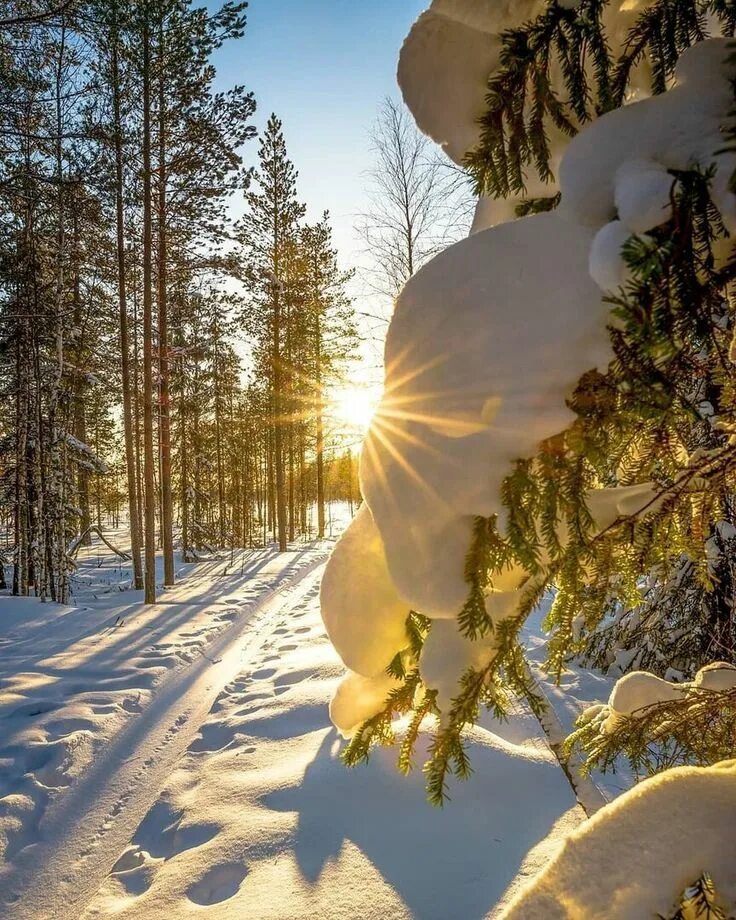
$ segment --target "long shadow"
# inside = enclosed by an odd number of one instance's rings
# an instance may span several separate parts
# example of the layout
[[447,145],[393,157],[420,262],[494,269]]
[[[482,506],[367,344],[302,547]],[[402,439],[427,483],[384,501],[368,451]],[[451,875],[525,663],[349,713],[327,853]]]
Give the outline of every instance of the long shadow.
[[[63,637],[68,646],[97,636],[101,647],[107,650],[105,658],[114,660],[116,647],[120,646],[128,657],[136,648],[136,632],[141,629],[145,645],[151,643],[151,633],[158,629],[148,622],[139,627],[135,627],[135,618],[143,616],[147,617],[151,610],[142,605],[139,597],[115,605],[111,609],[107,603],[101,611],[91,604],[88,608],[59,609],[60,621],[54,611],[54,627],[50,630],[48,619],[44,618],[28,632],[28,626],[16,622],[16,626],[26,634],[13,639],[12,646],[0,649],[0,665],[12,661],[23,666],[23,670],[33,670],[35,664],[51,655],[63,653],[64,649],[60,642],[59,627],[65,620],[69,621],[68,635]],[[237,589],[233,583],[248,582],[273,559],[274,555],[269,555],[244,571],[243,575],[232,573],[232,582],[228,583],[201,578],[208,583],[202,594],[180,600],[167,598],[165,593],[158,598],[157,607],[181,607],[184,613],[172,619],[167,616],[160,617],[161,631],[170,631],[186,613],[187,606],[192,613],[206,603],[214,606]],[[278,588],[293,576],[307,550],[301,550],[273,579],[258,586],[265,590]],[[247,613],[252,603],[256,603],[261,592],[255,592],[252,598],[244,598],[243,613]],[[32,655],[19,654],[26,648],[32,649]],[[193,572],[192,585],[197,583],[198,576]],[[125,621],[123,627],[115,627],[120,620]],[[3,666],[2,671],[6,673],[11,669]],[[48,610],[54,608],[38,604]]]
[[[246,618],[265,592],[277,590],[295,574],[309,550],[305,548],[296,552],[282,570],[267,580],[259,581],[255,576],[279,554],[268,549],[240,574],[234,571],[229,578],[202,578],[202,590],[182,600],[162,594],[157,605],[160,609],[153,618],[138,596],[111,608],[107,603],[100,610],[93,603],[87,608],[59,609],[60,620],[50,625],[46,605],[38,605],[45,610],[30,613],[36,619],[29,634],[18,621],[12,625],[21,634],[16,640],[12,630],[8,635],[11,641],[0,649],[0,689],[17,673],[24,673],[44,678],[44,683],[34,687],[32,681],[22,700],[0,707],[0,723],[20,705],[32,716],[33,708],[26,705],[34,701],[67,700],[72,694],[108,689],[95,686],[99,677],[113,677],[122,666],[135,685],[135,658],[151,646],[178,632],[206,605],[216,607],[221,603],[235,606],[233,595],[240,591],[244,593],[238,619]],[[63,662],[63,657],[71,647],[78,644],[84,657],[82,661]],[[140,668],[140,680],[150,687],[151,677],[148,668]],[[7,743],[10,738],[7,722],[5,730],[0,727],[0,743]],[[191,584],[196,583],[197,573],[193,571]]]
[[[367,766],[348,771],[339,760],[336,733],[328,730],[300,785],[270,793],[261,799],[268,808],[298,815],[294,852],[303,877],[316,884],[327,863],[337,858],[346,840],[356,845],[407,905],[417,920],[481,920],[501,898],[531,847],[544,838],[561,815],[575,804],[559,769],[551,761],[533,760],[489,743],[470,743],[469,750],[476,773],[467,784],[452,784],[452,801],[442,809],[433,808],[425,801],[424,780],[419,769],[404,779],[395,768],[396,751],[377,750]],[[255,733],[271,737],[281,736],[281,731],[262,728]],[[299,725],[298,711],[292,721]]]

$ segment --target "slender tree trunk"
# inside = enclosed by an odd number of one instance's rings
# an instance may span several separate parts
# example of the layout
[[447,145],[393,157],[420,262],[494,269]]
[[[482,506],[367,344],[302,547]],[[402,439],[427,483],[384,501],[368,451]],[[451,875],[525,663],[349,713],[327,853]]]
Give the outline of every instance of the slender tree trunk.
[[147,1],[144,5],[144,20],[142,32],[143,76],[143,145],[142,156],[143,178],[143,338],[144,360],[143,382],[144,412],[144,489],[145,601],[148,605],[156,602],[155,568],[156,537],[155,532],[155,503],[153,417],[154,410],[153,365],[152,265],[151,162],[151,115],[150,106],[151,98],[149,5]]
[[226,546],[226,531],[227,517],[225,501],[225,479],[222,444],[221,395],[219,336],[219,324],[216,316],[214,330],[214,351],[213,374],[214,398],[215,440],[217,479],[218,509],[218,529],[220,546]]
[[[79,203],[73,199],[73,212],[72,216],[73,226],[73,326],[78,332],[79,337],[76,342],[76,361],[74,396],[74,415],[73,424],[74,436],[83,444],[87,444],[87,381],[82,369],[84,361],[84,345],[81,331],[83,327],[80,268],[79,221]],[[90,471],[85,464],[79,464],[77,471],[77,489],[80,514],[78,532],[81,537],[82,545],[87,546],[91,545],[91,535],[89,529],[91,524],[89,491]]]
[[127,303],[123,182],[123,148],[120,103],[120,80],[117,17],[117,3],[114,8],[115,22],[112,40],[111,75],[113,106],[115,162],[116,245],[117,265],[119,328],[121,362],[124,435],[129,523],[134,586],[135,590],[142,590],[143,584],[140,538],[140,512],[134,443],[133,415]]
[[315,395],[316,453],[317,507],[318,526],[317,539],[322,539],[325,534],[325,496],[324,473],[324,433],[323,410],[321,324],[319,316],[317,314],[315,328]]
[[180,452],[180,496],[181,518],[181,547],[182,559],[185,563],[189,561],[189,458],[189,448],[187,432],[186,393],[186,370],[183,356],[178,367],[180,377],[179,396],[179,430]]
[[281,308],[279,284],[275,283],[273,289],[273,341],[272,348],[274,392],[273,397],[274,419],[274,456],[277,535],[280,553],[287,550],[287,512],[283,444],[282,403],[283,399],[282,384],[283,377],[282,373],[280,348],[281,330]]
[[161,524],[164,566],[164,584],[170,586],[175,584],[173,545],[173,499],[171,479],[171,448],[169,374],[167,278],[167,224],[166,111],[164,35],[163,17],[159,27],[158,140],[158,244],[158,287],[157,291],[159,346],[159,403],[160,472],[161,494]]

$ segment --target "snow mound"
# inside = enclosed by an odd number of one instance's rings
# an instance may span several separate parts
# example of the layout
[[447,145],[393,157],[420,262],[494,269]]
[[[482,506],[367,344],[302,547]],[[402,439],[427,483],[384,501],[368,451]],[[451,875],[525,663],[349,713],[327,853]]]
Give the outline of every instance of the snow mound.
[[640,159],[626,159],[616,173],[614,197],[619,218],[632,233],[647,231],[668,221],[672,215],[671,198],[674,179],[664,167],[652,160]]
[[[485,112],[488,79],[499,68],[502,31],[520,27],[544,11],[547,0],[496,0],[484,2],[477,0],[433,0],[428,10],[422,13],[410,31],[401,50],[398,67],[398,81],[405,101],[421,130],[438,143],[454,162],[462,164],[467,153],[479,144],[480,137],[479,120]],[[472,232],[514,219],[516,205],[521,198],[552,195],[558,190],[555,182],[543,182],[530,171],[525,195],[505,200],[480,199]],[[612,53],[620,51],[636,18],[652,0],[611,0],[603,13]],[[552,125],[548,125],[552,171],[556,173],[569,138]],[[645,93],[650,82],[649,67],[645,63],[635,68],[632,78],[632,92]],[[564,98],[559,66],[554,62],[552,70],[552,87]],[[579,0],[564,0],[560,5],[573,10],[579,5]]]
[[359,674],[349,672],[342,680],[338,686],[331,701],[329,710],[331,721],[340,732],[345,739],[353,736],[362,723],[376,715],[382,710],[391,691],[401,686],[401,682],[384,673],[379,673],[372,677],[365,677]]
[[437,691],[437,705],[441,712],[447,712],[453,699],[458,693],[458,682],[468,669],[480,670],[487,666],[493,658],[497,649],[497,644],[492,636],[478,641],[471,641],[460,632],[456,621],[436,621],[423,646],[419,664],[422,680],[427,687]]
[[[692,681],[680,681],[676,683],[644,671],[633,671],[620,678],[616,683],[610,695],[608,704],[591,707],[583,713],[581,725],[597,719],[602,733],[611,733],[625,720],[631,718],[641,718],[649,713],[652,707],[665,703],[681,700],[692,690],[699,691],[726,692],[736,688],[736,666],[725,662],[715,662],[705,666],[699,670]],[[671,671],[673,676],[679,676],[679,672]]]
[[561,213],[587,226],[600,227],[618,215],[631,230],[646,231],[662,223],[660,211],[666,206],[666,181],[656,170],[688,170],[699,164],[703,169],[715,165],[717,172],[727,171],[712,188],[715,204],[727,214],[734,212],[734,195],[726,188],[733,169],[733,156],[718,153],[724,146],[723,130],[734,100],[730,80],[734,66],[728,62],[733,50],[729,39],[711,39],[694,45],[682,54],[677,66],[674,86],[665,93],[613,111],[591,123],[570,142],[560,167]]
[[[455,618],[465,600],[464,560],[469,546],[473,515],[502,514],[500,487],[514,460],[532,453],[540,441],[564,430],[574,417],[565,404],[581,374],[594,367],[606,367],[611,356],[606,325],[607,311],[586,272],[590,232],[549,212],[480,232],[442,252],[411,279],[399,298],[387,339],[385,391],[361,456],[361,487],[384,543],[389,571],[399,593],[411,607],[432,618]],[[528,252],[537,253],[533,261],[519,256]]]
[[619,220],[613,220],[602,227],[595,236],[590,250],[589,265],[590,276],[603,292],[616,292],[619,288],[624,288],[632,281],[633,275],[624,258],[623,251],[625,245],[632,237],[632,233],[628,226]]
[[540,12],[544,5],[543,0],[498,0],[479,4],[476,0],[433,0],[429,9],[422,13],[406,38],[399,57],[398,79],[405,101],[412,112],[419,128],[441,146],[450,158],[460,165],[467,151],[477,144],[479,135],[478,120],[484,112],[488,77],[499,64],[501,30],[517,27]]
[[648,672],[636,671],[625,675],[617,682],[610,696],[608,707],[608,715],[602,726],[602,731],[609,732],[615,729],[622,719],[642,717],[649,707],[660,703],[671,702],[682,698],[685,685],[672,683]]
[[736,687],[736,668],[731,664],[724,662],[714,662],[700,669],[693,680],[693,686],[699,689],[708,690],[718,692],[726,692]]
[[560,851],[544,872],[514,900],[503,916],[507,920],[607,920],[612,917],[623,920],[672,915],[684,890],[708,871],[721,898],[728,904],[736,903],[736,876],[733,871],[733,854],[736,849],[736,760],[708,768],[680,767],[645,781],[610,804],[569,835]]

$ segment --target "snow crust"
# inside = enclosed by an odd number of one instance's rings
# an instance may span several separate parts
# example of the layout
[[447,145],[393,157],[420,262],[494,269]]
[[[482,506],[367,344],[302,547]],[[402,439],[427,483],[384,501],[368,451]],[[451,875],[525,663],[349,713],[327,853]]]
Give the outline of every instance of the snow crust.
[[618,798],[570,834],[558,854],[541,875],[514,900],[503,916],[504,920],[603,920],[639,920],[644,917],[671,916],[683,892],[707,871],[712,876],[716,890],[728,905],[736,902],[736,875],[733,871],[733,855],[736,850],[736,761],[729,761],[710,768],[683,767],[669,770],[644,782]]

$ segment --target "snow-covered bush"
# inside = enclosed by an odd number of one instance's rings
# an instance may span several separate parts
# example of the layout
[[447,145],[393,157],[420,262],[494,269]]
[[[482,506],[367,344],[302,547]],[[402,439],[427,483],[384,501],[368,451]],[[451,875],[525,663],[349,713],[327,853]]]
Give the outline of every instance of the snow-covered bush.
[[[332,707],[333,722],[351,741],[345,756],[349,764],[367,758],[371,743],[392,741],[395,715],[406,715],[399,765],[408,770],[413,741],[426,715],[439,717],[426,769],[430,799],[443,801],[448,770],[464,777],[470,771],[460,734],[484,704],[502,713],[508,692],[521,693],[538,713],[542,708],[518,641],[519,628],[551,583],[557,595],[550,615],[550,667],[558,673],[588,635],[617,610],[640,608],[647,583],[673,587],[661,604],[680,604],[675,574],[688,559],[704,597],[722,599],[709,566],[709,542],[719,523],[730,520],[734,489],[736,389],[729,355],[733,321],[725,292],[732,275],[730,230],[736,229],[736,200],[730,190],[734,156],[722,152],[733,98],[729,43],[723,39],[704,40],[706,7],[715,9],[726,32],[734,26],[720,5],[684,2],[667,19],[664,2],[624,4],[631,36],[613,29],[608,62],[610,98],[604,94],[600,40],[621,10],[615,2],[533,3],[524,15],[539,14],[519,31],[502,33],[503,18],[487,23],[474,3],[436,2],[420,20],[403,51],[400,78],[419,121],[436,138],[467,145],[468,108],[432,123],[441,94],[421,78],[427,60],[452,34],[452,54],[438,60],[441,86],[457,62],[493,46],[481,70],[490,75],[488,105],[494,106],[494,81],[509,78],[521,33],[543,61],[544,105],[535,115],[537,83],[526,107],[503,115],[495,141],[484,132],[470,162],[482,189],[494,196],[522,193],[519,176],[527,167],[550,179],[552,152],[535,146],[548,120],[568,111],[570,135],[595,114],[610,109],[570,140],[559,164],[559,206],[485,229],[440,254],[411,279],[398,301],[386,343],[386,389],[361,456],[361,482],[366,504],[337,547],[322,585],[322,610],[329,635],[351,672],[339,688]],[[519,159],[506,182],[493,177],[502,148]],[[655,96],[615,109],[616,103],[641,90],[649,73]],[[659,34],[666,28],[677,32],[667,44]],[[529,204],[528,210],[549,209],[549,201]],[[528,139],[513,149],[514,130]]]

